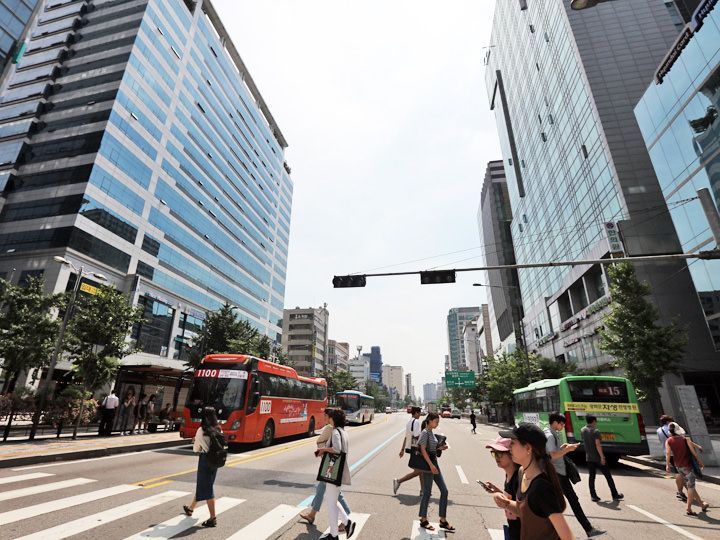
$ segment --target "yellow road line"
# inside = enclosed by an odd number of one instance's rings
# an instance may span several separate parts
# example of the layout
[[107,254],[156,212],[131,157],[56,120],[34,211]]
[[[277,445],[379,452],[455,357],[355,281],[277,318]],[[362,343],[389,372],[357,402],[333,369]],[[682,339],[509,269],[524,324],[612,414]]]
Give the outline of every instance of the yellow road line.
[[155,483],[148,485],[144,485],[143,487],[144,489],[148,489],[153,488],[158,486],[167,484],[173,482],[170,480],[166,480],[164,481],[163,481]]

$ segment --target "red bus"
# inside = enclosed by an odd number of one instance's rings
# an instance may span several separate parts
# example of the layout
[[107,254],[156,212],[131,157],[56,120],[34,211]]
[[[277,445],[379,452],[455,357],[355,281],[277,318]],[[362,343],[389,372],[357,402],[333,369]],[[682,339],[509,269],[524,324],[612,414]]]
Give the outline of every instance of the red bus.
[[204,357],[200,366],[196,369],[184,411],[184,423],[179,435],[184,438],[193,438],[199,426],[202,409],[206,406],[215,407],[223,431],[229,443],[248,443],[261,441],[263,446],[269,446],[274,439],[305,433],[312,436],[317,428],[324,427],[324,410],[327,406],[327,384],[325,379],[299,376],[292,368],[247,355],[216,354]]

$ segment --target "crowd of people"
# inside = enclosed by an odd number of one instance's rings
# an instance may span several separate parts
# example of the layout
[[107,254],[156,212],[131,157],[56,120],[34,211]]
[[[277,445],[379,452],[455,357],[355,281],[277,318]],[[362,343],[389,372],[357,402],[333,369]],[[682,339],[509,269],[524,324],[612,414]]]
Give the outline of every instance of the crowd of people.
[[156,395],[141,392],[137,398],[135,389],[131,386],[126,392],[122,400],[118,398],[115,388],[104,398],[99,402],[99,414],[100,418],[98,434],[102,436],[110,436],[117,418],[117,428],[122,435],[131,435],[143,433],[148,433],[151,424],[163,425],[167,431],[173,425],[171,404],[167,403],[162,409],[156,411]]

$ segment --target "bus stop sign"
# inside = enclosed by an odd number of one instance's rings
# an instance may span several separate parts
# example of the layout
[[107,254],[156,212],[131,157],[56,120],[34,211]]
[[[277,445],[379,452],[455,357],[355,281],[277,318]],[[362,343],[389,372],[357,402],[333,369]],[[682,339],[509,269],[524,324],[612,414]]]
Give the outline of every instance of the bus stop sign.
[[475,372],[471,371],[445,371],[445,382],[446,388],[475,388],[476,384],[475,379]]

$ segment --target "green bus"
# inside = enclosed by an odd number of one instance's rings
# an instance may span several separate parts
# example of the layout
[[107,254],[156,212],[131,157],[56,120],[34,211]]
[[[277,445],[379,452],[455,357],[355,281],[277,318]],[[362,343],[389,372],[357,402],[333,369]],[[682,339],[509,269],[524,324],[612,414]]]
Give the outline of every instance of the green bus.
[[643,418],[639,411],[637,400],[633,385],[625,378],[613,376],[568,376],[558,379],[547,379],[535,382],[524,388],[514,391],[516,423],[525,422],[535,423],[542,428],[548,427],[548,414],[557,410],[566,417],[566,424],[564,437],[568,443],[583,442],[579,431],[586,425],[585,416],[589,414],[597,417],[597,426],[601,433],[603,450],[609,461],[617,461],[621,455],[647,455],[649,451]]

